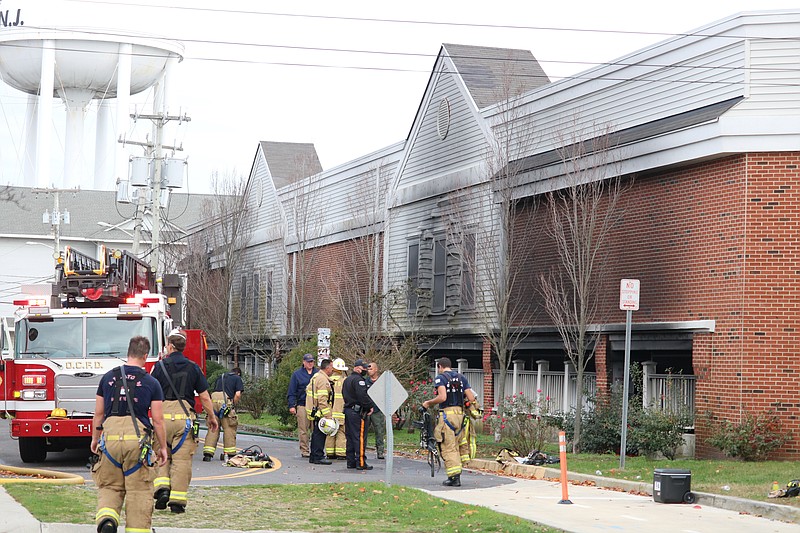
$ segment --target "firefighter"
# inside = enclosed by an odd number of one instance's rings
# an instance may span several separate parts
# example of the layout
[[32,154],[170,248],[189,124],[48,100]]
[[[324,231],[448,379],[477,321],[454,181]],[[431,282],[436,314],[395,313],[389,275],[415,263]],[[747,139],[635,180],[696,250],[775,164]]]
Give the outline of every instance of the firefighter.
[[[163,414],[163,392],[159,383],[144,371],[146,356],[150,351],[150,341],[140,336],[130,339],[126,364],[106,373],[100,381],[96,395],[96,404],[92,427],[91,451],[99,456],[99,460],[92,466],[92,476],[98,488],[98,498],[96,520],[98,533],[116,533],[119,524],[123,501],[125,502],[126,530],[130,532],[150,532],[152,513],[152,486],[155,475],[155,467],[152,463],[152,431],[161,443],[166,438]],[[167,451],[162,448],[158,454],[158,462],[163,465],[167,460]],[[148,408],[152,415],[152,423],[148,416]]]
[[333,367],[330,359],[324,359],[320,365],[320,371],[314,374],[306,390],[306,405],[307,415],[312,427],[309,462],[313,464],[330,465],[331,461],[325,458],[325,442],[326,436],[319,427],[318,423],[321,418],[333,419],[332,409],[333,397],[333,391],[330,377],[333,372]]
[[448,486],[461,487],[461,481],[462,463],[470,460],[471,454],[469,439],[470,428],[464,412],[465,397],[472,403],[477,405],[477,400],[466,378],[462,374],[452,370],[449,358],[443,357],[436,361],[437,373],[434,382],[436,396],[423,402],[422,406],[426,409],[432,405],[442,404],[439,412],[438,421],[433,434],[441,445],[442,456],[444,460],[447,478],[443,485]]
[[192,459],[197,447],[197,434],[196,415],[194,411],[196,392],[207,415],[206,422],[210,432],[217,429],[219,422],[214,412],[205,376],[197,364],[186,358],[182,352],[186,345],[186,335],[181,329],[174,329],[168,334],[167,357],[159,361],[152,369],[152,375],[160,384],[164,391],[165,399],[163,408],[166,428],[166,441],[160,440],[159,444],[164,442],[168,457],[167,464],[160,468],[154,483],[155,508],[161,510],[169,506],[172,513],[183,513],[187,504],[187,494],[192,475]]
[[342,390],[345,406],[346,453],[347,469],[372,470],[372,466],[366,463],[365,452],[367,433],[367,417],[372,414],[374,405],[371,399],[367,394],[367,384],[364,376],[367,366],[366,362],[362,359],[357,359],[354,363],[353,372],[345,379]]
[[333,371],[331,378],[334,395],[332,407],[332,416],[338,423],[340,429],[334,434],[326,437],[326,452],[328,459],[346,459],[346,449],[344,402],[342,395],[342,388],[348,368],[345,364],[344,360],[340,358],[336,358],[332,363]]
[[223,374],[216,380],[215,389],[211,396],[213,407],[220,421],[220,427],[215,430],[209,430],[206,436],[203,452],[203,461],[211,461],[219,439],[220,429],[223,433],[223,451],[219,458],[224,461],[237,454],[236,443],[236,434],[238,426],[238,416],[235,408],[241,399],[244,387],[240,369],[236,367],[229,372]]

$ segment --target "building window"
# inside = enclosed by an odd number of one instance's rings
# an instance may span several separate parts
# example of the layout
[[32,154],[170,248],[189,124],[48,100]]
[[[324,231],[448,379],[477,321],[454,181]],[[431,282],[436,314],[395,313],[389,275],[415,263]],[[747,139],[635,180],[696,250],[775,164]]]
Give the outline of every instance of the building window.
[[463,237],[463,252],[461,270],[461,307],[464,309],[472,309],[475,305],[475,287],[474,270],[476,254],[476,235],[473,233],[466,233]]
[[434,241],[433,268],[432,313],[444,312],[446,308],[445,301],[447,267],[447,256],[446,239],[443,235],[442,237],[437,237]]
[[407,266],[408,288],[407,309],[409,314],[412,315],[416,313],[418,302],[419,272],[419,242],[408,245],[408,261]]
[[252,281],[252,319],[255,321],[259,321],[260,288],[260,273],[254,271]]
[[244,274],[241,278],[240,295],[240,317],[241,321],[246,321],[247,319],[249,302],[247,297],[248,293],[248,289],[247,276]]
[[273,304],[273,271],[266,272],[266,316],[266,320],[272,320]]

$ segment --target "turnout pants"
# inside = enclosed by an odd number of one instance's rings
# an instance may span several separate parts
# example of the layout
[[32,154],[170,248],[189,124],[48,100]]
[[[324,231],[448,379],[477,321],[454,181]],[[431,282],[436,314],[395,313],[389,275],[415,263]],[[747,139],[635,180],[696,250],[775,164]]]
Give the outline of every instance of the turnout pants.
[[230,400],[225,398],[224,393],[220,392],[214,392],[211,396],[214,411],[220,415],[220,410],[223,404],[231,406],[231,410],[227,416],[218,416],[220,424],[220,429],[216,431],[209,430],[206,435],[203,451],[205,455],[214,455],[217,444],[218,444],[220,431],[223,431],[223,453],[233,456],[237,453],[236,442],[236,434],[238,426],[238,416],[233,408]]
[[335,434],[331,436],[327,436],[325,445],[326,453],[329,458],[337,457],[338,458],[342,458],[346,457],[346,432],[344,426],[345,422],[344,413],[338,413],[334,412],[333,416],[339,423],[339,428]]
[[[190,428],[187,435],[187,418],[178,401],[164,401],[163,406],[168,457],[167,463],[163,466],[158,468],[158,473],[154,483],[155,491],[166,488],[170,491],[169,504],[176,504],[184,506],[187,504],[187,494],[192,475],[192,459],[197,447]],[[189,427],[195,418],[193,412],[189,409]],[[177,450],[176,449],[181,441],[183,438],[183,442]]]
[[369,417],[369,427],[374,432],[375,438],[376,452],[378,456],[385,456],[386,431],[385,422],[386,422],[385,415],[376,409]]
[[446,473],[448,477],[462,474],[462,463],[470,460],[469,427],[462,427],[465,416],[461,407],[446,407],[440,411],[437,424],[434,430],[434,435],[437,441],[441,443],[441,454],[445,464]]
[[366,465],[366,458],[365,453],[368,422],[362,416],[351,408],[345,408],[346,451],[347,466],[353,468]]
[[309,434],[310,422],[307,417],[307,411],[304,405],[298,405],[295,407],[297,420],[299,447],[302,457],[307,457],[310,455],[309,444]]
[[123,502],[125,503],[126,519],[126,531],[133,533],[150,533],[153,508],[152,489],[156,468],[144,465],[126,477],[123,472],[135,466],[138,462],[140,454],[139,442],[130,416],[121,417],[117,416],[107,418],[103,424],[104,428],[103,433],[107,452],[118,462],[122,464],[121,468],[113,464],[107,456],[101,452],[100,459],[92,468],[92,477],[98,489],[96,520],[97,525],[107,519],[113,520],[119,526]]

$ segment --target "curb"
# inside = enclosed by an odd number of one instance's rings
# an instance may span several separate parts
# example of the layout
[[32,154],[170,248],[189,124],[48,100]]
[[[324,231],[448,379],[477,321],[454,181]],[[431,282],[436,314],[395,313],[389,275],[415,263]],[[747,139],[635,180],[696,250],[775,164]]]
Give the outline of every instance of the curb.
[[[691,491],[696,497],[695,505],[704,505],[791,523],[800,523],[800,508],[729,496]],[[505,463],[484,459],[473,459],[466,466],[473,469],[486,471],[511,476],[538,479],[560,479],[562,473],[558,469],[511,463]],[[569,481],[582,482],[593,482],[597,487],[622,490],[652,496],[652,483],[617,479],[593,475],[568,472],[567,476]]]

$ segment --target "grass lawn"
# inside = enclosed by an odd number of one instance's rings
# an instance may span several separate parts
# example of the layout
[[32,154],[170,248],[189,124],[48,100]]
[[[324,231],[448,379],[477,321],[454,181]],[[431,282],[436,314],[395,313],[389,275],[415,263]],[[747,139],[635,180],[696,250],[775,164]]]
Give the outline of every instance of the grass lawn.
[[[649,459],[645,457],[626,457],[626,467],[624,471],[619,470],[619,455],[576,454],[569,453],[567,463],[570,472],[593,474],[600,470],[603,476],[652,483],[654,468],[686,469],[692,471],[691,488],[695,491],[727,495],[800,507],[800,498],[786,498],[770,499],[766,496],[772,488],[773,480],[783,489],[791,479],[800,479],[800,461],[745,462],[727,459],[718,460],[677,459],[673,461]],[[407,429],[394,430],[394,441],[395,451],[413,453],[417,450],[419,439],[418,432],[409,433]],[[477,457],[494,459],[504,443],[495,443],[492,436],[478,434]],[[240,415],[240,423],[264,426],[291,436],[292,430],[280,424],[276,417],[264,416],[260,419],[244,422],[246,415]],[[547,449],[551,453],[557,453],[557,444]]]
[[[465,532],[519,532],[556,533],[561,531],[484,508],[442,500],[415,489],[399,486],[388,487],[380,483],[323,483],[311,485],[258,485],[242,487],[192,487],[187,512],[179,519],[181,527],[193,529],[222,527],[247,531],[256,529],[343,532],[428,532],[432,531]],[[63,486],[23,483],[5,485],[7,491],[42,522],[93,524],[96,505],[96,490],[94,486]],[[155,511],[153,527],[176,526],[176,516],[169,512]]]

